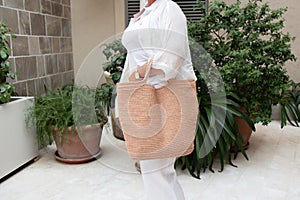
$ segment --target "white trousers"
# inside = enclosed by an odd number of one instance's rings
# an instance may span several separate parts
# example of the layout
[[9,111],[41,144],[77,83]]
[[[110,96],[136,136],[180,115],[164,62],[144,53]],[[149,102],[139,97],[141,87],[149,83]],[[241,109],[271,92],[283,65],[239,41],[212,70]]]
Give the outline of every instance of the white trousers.
[[147,200],[184,200],[184,194],[182,189],[180,185],[177,180],[177,176],[174,167],[174,163],[177,158],[167,158],[169,159],[164,159],[146,160],[140,161],[140,167],[144,185],[145,195]]

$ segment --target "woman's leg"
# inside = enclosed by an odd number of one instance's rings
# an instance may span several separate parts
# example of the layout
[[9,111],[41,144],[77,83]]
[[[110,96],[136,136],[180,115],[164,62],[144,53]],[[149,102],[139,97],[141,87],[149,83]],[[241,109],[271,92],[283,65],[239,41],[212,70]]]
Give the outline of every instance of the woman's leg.
[[177,176],[174,167],[174,163],[177,158],[171,158],[167,159],[162,159],[148,160],[140,161],[141,172],[142,176],[147,200],[184,200],[184,194],[182,189],[180,185],[177,180]]

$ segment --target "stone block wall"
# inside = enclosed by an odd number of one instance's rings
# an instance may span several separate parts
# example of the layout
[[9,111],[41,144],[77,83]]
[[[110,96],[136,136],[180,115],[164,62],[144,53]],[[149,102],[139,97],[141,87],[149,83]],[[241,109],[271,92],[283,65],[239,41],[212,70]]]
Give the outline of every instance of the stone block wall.
[[0,0],[0,20],[4,21],[11,30],[18,38],[10,38],[12,52],[10,58],[13,71],[18,73],[17,79],[13,81],[17,89],[19,95],[41,95],[45,93],[45,87],[55,89],[64,85],[64,84],[71,83],[74,78],[73,56],[72,49],[71,16],[70,0]]

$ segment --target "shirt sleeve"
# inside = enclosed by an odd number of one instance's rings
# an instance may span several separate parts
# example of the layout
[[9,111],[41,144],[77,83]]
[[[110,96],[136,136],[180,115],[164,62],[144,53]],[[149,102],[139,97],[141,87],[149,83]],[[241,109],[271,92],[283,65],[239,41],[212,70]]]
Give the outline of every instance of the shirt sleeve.
[[164,72],[164,76],[162,80],[164,82],[176,77],[178,73],[178,69],[182,66],[185,60],[190,58],[189,46],[187,34],[187,25],[186,18],[181,9],[175,2],[169,1],[166,5],[160,14],[158,21],[159,29],[155,30],[155,38],[151,41],[154,41],[153,62],[152,68],[160,69]]

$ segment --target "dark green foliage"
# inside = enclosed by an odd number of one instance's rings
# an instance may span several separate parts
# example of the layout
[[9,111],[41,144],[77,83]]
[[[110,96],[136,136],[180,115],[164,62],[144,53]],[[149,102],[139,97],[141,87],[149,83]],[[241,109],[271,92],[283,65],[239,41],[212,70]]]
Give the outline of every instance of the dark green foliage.
[[209,13],[201,19],[199,23],[190,23],[189,28],[189,32],[192,37],[204,47],[212,57],[222,76],[225,88],[227,92],[236,94],[240,102],[247,110],[247,114],[252,116],[253,123],[261,122],[265,125],[271,121],[271,106],[279,103],[282,90],[288,89],[289,78],[286,71],[283,67],[287,61],[296,61],[295,55],[291,52],[291,43],[294,39],[287,33],[283,33],[284,23],[283,15],[286,11],[286,8],[272,10],[267,3],[261,3],[261,0],[249,0],[245,6],[241,6],[241,1],[237,0],[235,4],[229,5],[221,1],[217,0],[209,5]]
[[108,85],[106,84],[97,89],[93,89],[86,87],[75,87],[71,84],[63,86],[64,87],[55,91],[49,91],[47,95],[36,97],[34,106],[29,109],[27,117],[27,125],[34,124],[36,125],[38,142],[40,147],[44,147],[52,142],[52,137],[53,127],[58,128],[58,135],[61,137],[63,131],[68,127],[72,127],[96,124],[102,122],[106,122],[106,109],[107,101],[105,96]]
[[106,112],[108,113],[111,105],[111,101],[114,88],[114,85],[109,83],[106,83],[102,84],[100,89],[96,90],[96,102],[98,102],[102,104],[102,107],[106,108]]
[[[16,90],[14,86],[10,83],[6,82],[8,78],[13,79],[15,79],[15,73],[11,73],[10,71],[11,69],[11,65],[9,61],[8,62],[10,50],[8,38],[9,31],[4,22],[0,21],[0,72],[0,104],[5,103],[9,101],[11,97],[11,95],[16,95]],[[13,35],[11,35],[11,37],[16,37]]]
[[[296,109],[299,103],[294,101],[291,107],[291,99],[296,100],[296,91],[288,91],[290,81],[283,67],[287,60],[295,61],[295,57],[291,52],[290,42],[294,39],[288,34],[283,33],[284,23],[282,16],[287,9],[271,10],[268,4],[261,4],[261,0],[250,0],[243,8],[239,0],[231,5],[227,5],[223,2],[217,0],[209,4],[209,13],[198,22],[189,22],[188,25],[191,44],[191,53],[194,67],[196,68],[199,106],[200,113],[195,141],[195,149],[192,154],[178,159],[193,177],[199,178],[202,170],[214,171],[213,166],[217,158],[220,165],[220,171],[224,170],[224,164],[228,163],[233,166],[232,159],[232,147],[235,146],[235,157],[238,150],[247,158],[246,154],[242,147],[243,141],[236,124],[235,116],[240,116],[255,130],[254,123],[261,122],[266,125],[271,121],[271,104],[286,103],[282,109],[292,111],[291,117],[298,116]],[[210,144],[215,144],[214,148],[202,155],[203,149]],[[239,110],[241,105],[247,108],[246,115]],[[225,91],[215,89],[222,87],[224,83]],[[217,68],[220,74],[218,75],[215,69]],[[200,47],[193,44],[198,43]],[[217,78],[221,76],[222,81]],[[285,118],[290,121],[288,117]]]
[[[186,168],[193,177],[200,178],[200,173],[208,168],[210,171],[214,172],[213,167],[217,160],[220,165],[220,171],[224,170],[224,165],[228,163],[233,166],[236,166],[232,163],[232,159],[240,150],[246,159],[248,158],[242,146],[243,140],[238,130],[235,118],[237,116],[241,117],[247,121],[251,128],[255,131],[254,123],[239,109],[239,104],[236,102],[234,94],[230,95],[223,93],[214,93],[210,92],[205,83],[199,76],[198,78],[198,82],[202,92],[198,92],[199,112],[199,116],[194,144],[195,149],[190,155],[179,158],[177,163],[182,163],[184,169]],[[215,144],[213,148],[206,150],[205,148],[209,147],[211,144]],[[236,148],[236,152],[232,151],[234,145]]]

